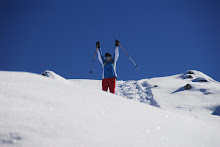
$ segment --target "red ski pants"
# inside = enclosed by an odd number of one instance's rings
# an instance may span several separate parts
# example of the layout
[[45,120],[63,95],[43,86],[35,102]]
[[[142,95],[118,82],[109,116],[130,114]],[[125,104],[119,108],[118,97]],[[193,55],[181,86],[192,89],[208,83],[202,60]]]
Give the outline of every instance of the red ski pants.
[[116,78],[106,78],[102,80],[102,89],[103,91],[107,91],[109,87],[111,93],[115,93]]

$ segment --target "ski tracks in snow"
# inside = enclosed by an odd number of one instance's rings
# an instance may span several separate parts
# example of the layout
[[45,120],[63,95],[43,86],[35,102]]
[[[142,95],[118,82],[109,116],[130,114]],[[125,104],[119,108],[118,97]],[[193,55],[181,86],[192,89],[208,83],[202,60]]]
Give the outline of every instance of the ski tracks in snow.
[[133,81],[117,81],[116,92],[116,94],[127,98],[129,99],[133,99],[133,100],[148,104],[153,106],[160,107],[158,103],[156,101],[153,96],[153,94],[151,90],[151,86],[152,85],[148,84],[147,80],[143,80],[135,81],[131,80]]

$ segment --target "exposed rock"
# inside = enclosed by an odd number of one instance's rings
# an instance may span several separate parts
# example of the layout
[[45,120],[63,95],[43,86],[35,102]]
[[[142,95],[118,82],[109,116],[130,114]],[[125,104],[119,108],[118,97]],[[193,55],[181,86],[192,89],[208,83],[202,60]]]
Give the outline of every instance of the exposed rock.
[[208,82],[208,81],[204,79],[202,80],[198,80],[201,82]]
[[209,81],[204,78],[199,77],[199,78],[194,79],[193,82],[207,82]]
[[40,75],[47,76],[45,75],[47,74],[43,73]]
[[184,89],[187,90],[191,89],[193,87],[189,84],[188,84],[184,86]]
[[192,75],[188,75],[188,78],[193,78]]
[[186,73],[190,74],[194,74],[194,72],[193,71],[189,71]]
[[158,85],[154,85],[154,87],[158,87]]
[[47,70],[42,73],[41,74],[41,75],[49,77],[48,76],[49,72]]
[[192,79],[194,77],[192,75],[188,74],[184,73],[186,74],[182,74],[180,77],[180,78],[185,79]]

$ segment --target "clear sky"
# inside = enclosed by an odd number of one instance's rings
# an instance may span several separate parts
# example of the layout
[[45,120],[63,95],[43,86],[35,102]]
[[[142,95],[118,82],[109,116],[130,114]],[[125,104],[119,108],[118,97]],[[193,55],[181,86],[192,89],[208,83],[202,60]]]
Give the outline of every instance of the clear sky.
[[100,41],[103,53],[108,52],[113,54],[114,48],[114,38],[118,38],[122,45],[139,67],[137,70],[124,52],[120,48],[120,56],[117,65],[118,80],[133,80],[171,75],[181,73],[191,69],[199,70],[210,76],[220,82],[220,0],[151,0],[135,1],[123,0],[125,1],[113,0],[108,1],[102,0],[68,0],[18,0],[0,0],[0,70],[19,71],[24,71],[40,73],[47,69],[55,72],[66,78],[101,79],[102,75],[102,68],[97,58],[94,64],[93,75],[89,73],[95,51],[95,45],[96,41]]

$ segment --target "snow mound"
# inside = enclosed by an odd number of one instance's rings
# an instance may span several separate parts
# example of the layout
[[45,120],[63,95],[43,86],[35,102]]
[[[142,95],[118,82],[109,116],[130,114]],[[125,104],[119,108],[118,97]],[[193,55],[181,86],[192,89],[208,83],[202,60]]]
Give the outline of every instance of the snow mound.
[[158,103],[156,101],[153,96],[153,94],[151,90],[151,85],[147,83],[147,80],[141,80],[137,81],[118,81],[117,84],[116,90],[116,94],[127,98],[130,99],[134,99],[132,100],[138,101],[140,102],[149,104],[153,106],[160,107]]
[[[148,79],[148,83],[152,85],[159,85],[156,87],[152,88],[152,92],[156,101],[157,101],[161,108],[173,111],[178,112],[195,117],[201,119],[211,120],[215,116],[211,115],[213,112],[213,107],[216,107],[216,105],[220,105],[220,86],[219,82],[215,81],[210,77],[199,71],[194,70],[190,70],[186,72],[181,74],[171,76]],[[188,87],[185,86],[188,85]]]
[[54,79],[65,82],[65,83],[69,83],[68,82],[66,79],[52,71],[48,70],[46,70],[42,73],[41,74],[41,75]]

